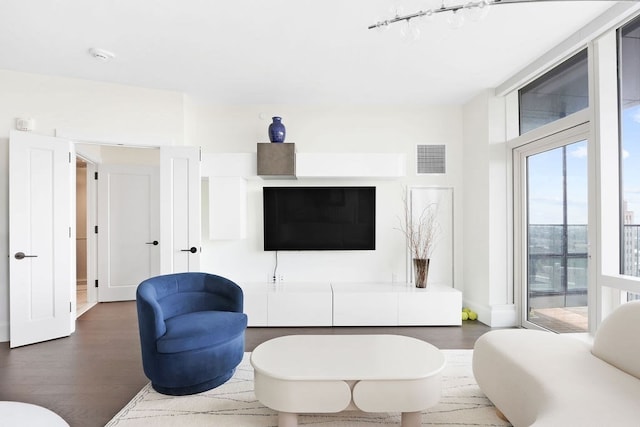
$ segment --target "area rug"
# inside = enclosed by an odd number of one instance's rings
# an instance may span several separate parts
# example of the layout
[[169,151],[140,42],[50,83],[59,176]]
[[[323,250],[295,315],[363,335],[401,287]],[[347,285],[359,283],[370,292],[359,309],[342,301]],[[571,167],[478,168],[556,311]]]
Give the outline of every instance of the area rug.
[[[158,394],[148,383],[105,427],[134,427],[143,426],[166,427],[191,426],[240,427],[277,427],[278,421],[277,413],[258,402],[254,394],[253,381],[253,370],[249,361],[250,353],[246,353],[233,378],[216,389],[194,395],[177,397]],[[443,350],[447,361],[443,376],[442,397],[439,404],[423,412],[421,425],[434,426],[510,426],[496,415],[495,409],[476,384],[471,367],[472,350]],[[298,425],[307,427],[330,426],[343,427],[400,426],[400,413],[366,413],[350,411],[336,414],[305,414],[298,417]]]

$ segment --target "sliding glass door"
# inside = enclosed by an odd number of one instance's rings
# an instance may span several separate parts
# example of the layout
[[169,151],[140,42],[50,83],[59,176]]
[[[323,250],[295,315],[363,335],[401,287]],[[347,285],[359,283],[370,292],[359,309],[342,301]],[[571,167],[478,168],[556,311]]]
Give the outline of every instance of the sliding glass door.
[[586,136],[572,130],[569,135],[554,135],[531,143],[515,150],[520,186],[518,197],[522,218],[518,232],[521,268],[520,272],[523,314],[523,325],[551,330],[559,333],[588,331],[588,288],[589,266],[588,241],[588,161]]

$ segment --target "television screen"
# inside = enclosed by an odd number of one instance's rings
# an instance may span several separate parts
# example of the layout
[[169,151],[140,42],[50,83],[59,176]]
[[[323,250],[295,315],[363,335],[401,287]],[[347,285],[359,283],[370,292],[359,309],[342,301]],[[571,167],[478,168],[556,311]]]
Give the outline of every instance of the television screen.
[[375,199],[376,191],[375,187],[263,187],[264,237],[264,251],[283,250],[375,250]]

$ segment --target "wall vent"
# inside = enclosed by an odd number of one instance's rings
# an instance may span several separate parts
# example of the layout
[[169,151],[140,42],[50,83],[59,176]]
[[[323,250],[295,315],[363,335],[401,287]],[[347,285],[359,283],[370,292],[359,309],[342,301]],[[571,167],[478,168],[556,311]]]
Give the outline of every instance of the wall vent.
[[446,173],[446,156],[445,145],[417,145],[417,174],[442,174]]

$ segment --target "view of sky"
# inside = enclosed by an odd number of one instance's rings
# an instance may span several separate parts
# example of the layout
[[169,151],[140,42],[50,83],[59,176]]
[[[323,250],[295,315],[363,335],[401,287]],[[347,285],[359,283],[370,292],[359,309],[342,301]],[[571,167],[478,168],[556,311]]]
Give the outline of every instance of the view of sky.
[[[557,148],[528,158],[529,212],[529,224],[563,224],[563,171],[562,148]],[[634,223],[640,222],[640,104],[624,110],[622,121],[622,133],[623,139],[622,186],[623,198],[627,203],[627,209],[634,212]],[[566,146],[567,176],[567,224],[583,225],[587,223],[587,142],[583,141]]]
[[[564,203],[563,188],[563,149],[562,147],[528,157],[529,224],[563,225],[563,207]],[[587,141],[582,141],[566,146],[567,192],[567,223],[575,225],[587,225],[587,179]]]

